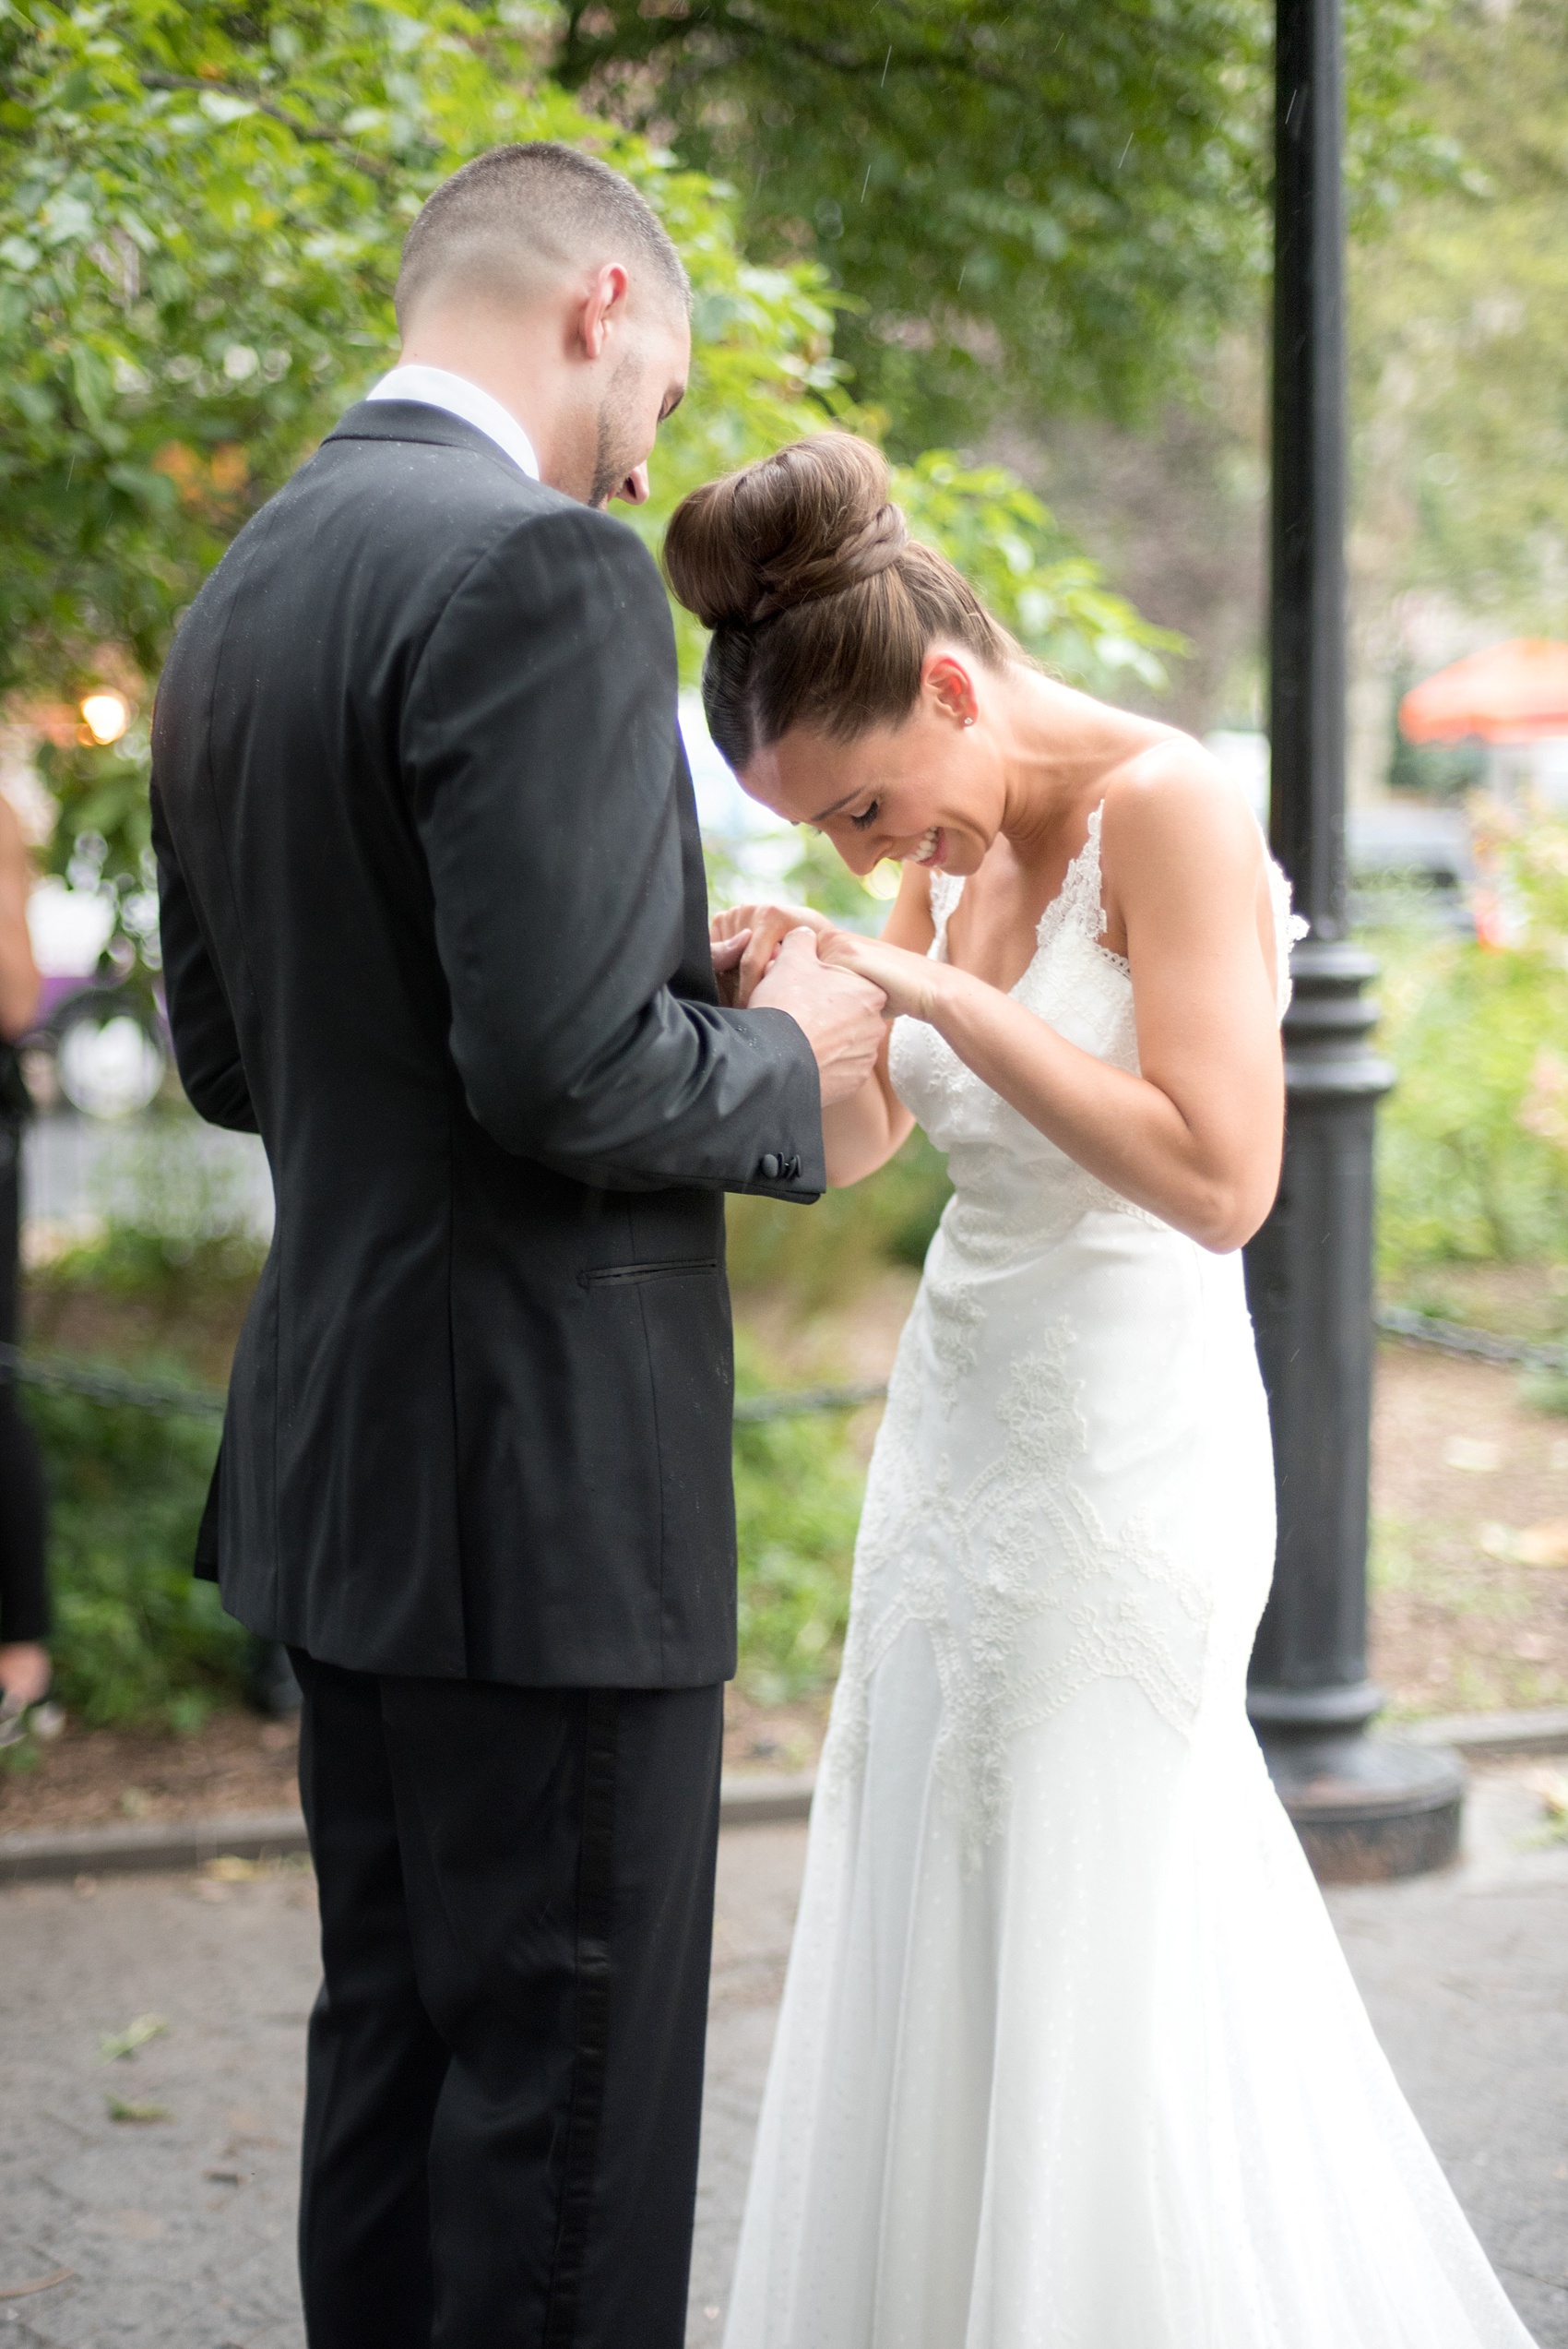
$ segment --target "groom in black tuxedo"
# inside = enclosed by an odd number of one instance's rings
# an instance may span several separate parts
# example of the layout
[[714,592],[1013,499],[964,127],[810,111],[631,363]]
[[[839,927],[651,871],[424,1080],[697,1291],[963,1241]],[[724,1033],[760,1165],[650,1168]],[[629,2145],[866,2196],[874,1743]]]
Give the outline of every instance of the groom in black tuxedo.
[[200,1558],[245,1627],[291,1648],[304,1694],[300,1775],[321,1895],[324,1984],[310,2027],[300,2257],[311,2349],[670,2349],[683,2340],[717,1826],[722,1687],[734,1663],[731,1367],[721,1198],[732,1189],[809,1202],[824,1188],[820,1110],[870,1073],[882,998],[793,937],[746,1013],[724,1007],[710,952],[693,792],[676,731],[672,627],[655,566],[605,504],[647,496],[645,459],[687,375],[689,292],[674,247],[624,180],[568,149],[499,149],[439,188],[409,233],[398,294],[405,358],[245,529],[191,607],[162,677],[155,719],[153,797],[170,1015],[184,1088],[204,1117],[265,1138],[278,1198],[277,1234],[240,1345]]

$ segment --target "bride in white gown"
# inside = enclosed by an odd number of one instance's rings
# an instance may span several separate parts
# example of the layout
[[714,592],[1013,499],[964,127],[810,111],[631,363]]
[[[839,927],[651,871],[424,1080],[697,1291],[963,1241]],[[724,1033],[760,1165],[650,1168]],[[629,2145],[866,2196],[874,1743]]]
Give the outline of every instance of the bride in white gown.
[[728,2349],[1527,2349],[1527,2342],[1392,2078],[1244,1715],[1245,1666],[1273,1566],[1270,1435],[1236,1251],[1265,1214],[1278,1174],[1289,900],[1247,809],[1188,739],[1070,692],[1027,664],[942,559],[908,543],[874,451],[829,435],[695,495],[672,523],[666,557],[676,591],[716,629],[704,682],[710,728],[749,790],[791,819],[817,821],[857,872],[897,856],[906,876],[883,942],[849,938],[798,910],[751,906],[718,919],[719,936],[752,932],[739,982],[747,990],[775,953],[817,949],[882,984],[897,1017],[878,1078],[825,1119],[830,1178],[853,1181],[885,1161],[917,1118],[948,1158],[954,1186],[899,1350],[867,1488],[846,1651],[814,1810],[802,1905],[763,2112],[725,2339]]

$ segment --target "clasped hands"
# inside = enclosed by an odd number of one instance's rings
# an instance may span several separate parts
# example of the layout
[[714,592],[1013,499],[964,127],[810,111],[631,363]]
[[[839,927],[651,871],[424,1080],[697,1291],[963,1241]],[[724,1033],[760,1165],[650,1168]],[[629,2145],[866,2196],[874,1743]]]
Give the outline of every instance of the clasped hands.
[[710,925],[715,969],[725,1001],[740,1008],[784,1009],[796,1019],[812,1042],[822,1073],[824,1107],[850,1095],[872,1075],[886,1021],[900,1015],[930,1019],[942,969],[923,957],[837,928],[829,919],[807,908],[754,902],[715,914]]
[[917,954],[837,926],[829,918],[809,908],[759,901],[713,914],[710,925],[715,967],[726,1001],[746,1008],[787,949],[805,957],[813,955],[823,967],[852,972],[881,991],[883,1018],[889,1020],[901,1015],[930,1019],[944,966]]

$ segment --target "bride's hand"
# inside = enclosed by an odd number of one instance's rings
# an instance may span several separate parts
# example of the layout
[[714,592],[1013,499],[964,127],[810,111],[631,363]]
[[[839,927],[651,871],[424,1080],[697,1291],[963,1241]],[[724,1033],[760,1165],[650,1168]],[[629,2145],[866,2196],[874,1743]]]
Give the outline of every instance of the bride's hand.
[[908,1016],[925,1020],[932,1018],[936,994],[944,968],[922,955],[845,930],[832,929],[818,944],[819,959],[828,964],[853,972],[881,988],[887,998],[884,1017]]
[[709,926],[715,964],[726,1002],[746,1008],[756,986],[770,969],[784,937],[792,930],[807,926],[822,937],[832,934],[834,925],[826,917],[810,909],[779,903],[757,902],[730,908],[712,916]]
[[712,962],[721,1002],[726,1008],[737,1008],[740,964],[752,934],[749,928],[744,928],[721,940],[714,939],[711,945]]

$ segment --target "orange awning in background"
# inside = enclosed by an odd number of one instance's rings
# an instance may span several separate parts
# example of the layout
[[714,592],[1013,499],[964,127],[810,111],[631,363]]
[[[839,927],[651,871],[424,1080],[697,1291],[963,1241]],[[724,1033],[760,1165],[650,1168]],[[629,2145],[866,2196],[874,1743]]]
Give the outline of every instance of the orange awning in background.
[[1518,638],[1495,645],[1452,664],[1407,693],[1399,705],[1399,726],[1412,744],[1476,740],[1503,745],[1568,735],[1568,643]]

